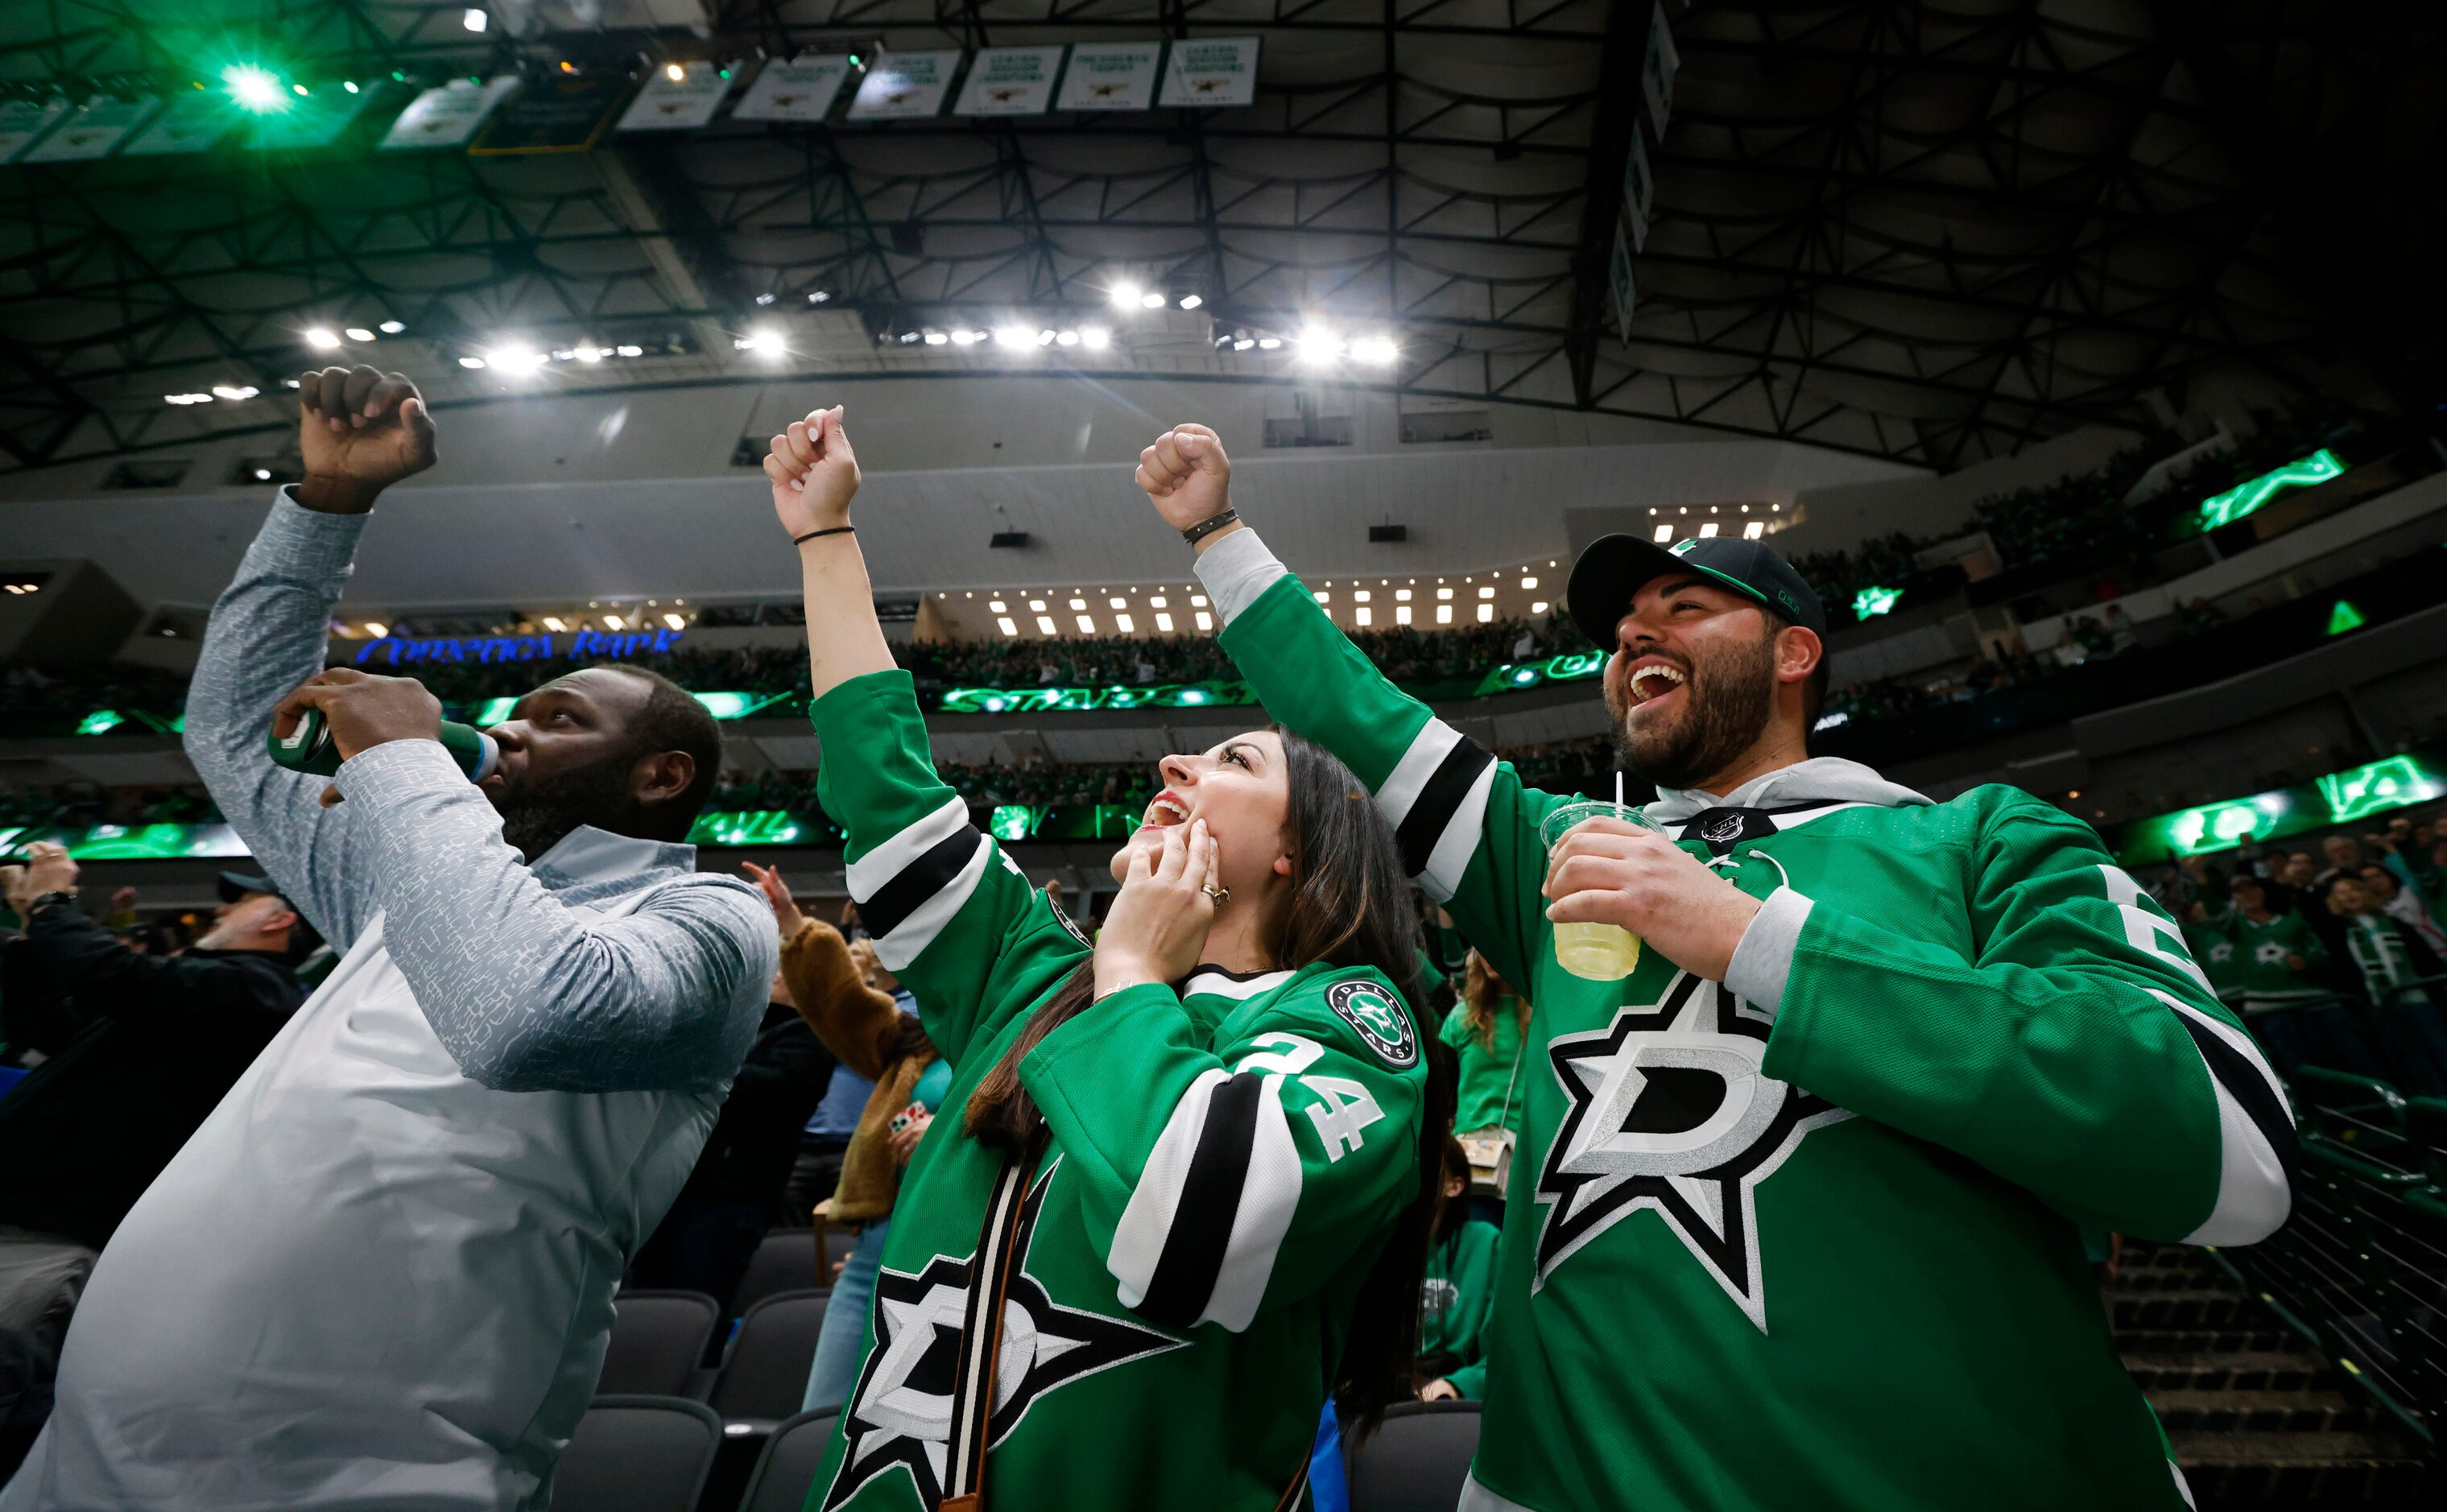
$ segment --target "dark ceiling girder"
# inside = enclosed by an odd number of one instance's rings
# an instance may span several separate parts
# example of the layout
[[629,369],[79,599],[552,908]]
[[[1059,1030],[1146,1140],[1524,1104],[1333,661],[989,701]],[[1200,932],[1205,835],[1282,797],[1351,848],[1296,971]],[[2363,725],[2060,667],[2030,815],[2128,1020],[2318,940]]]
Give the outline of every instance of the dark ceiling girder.
[[1609,266],[1622,215],[1623,179],[1638,114],[1638,78],[1657,0],[1617,0],[1609,9],[1608,26],[1600,49],[1599,77],[1616,85],[1600,93],[1590,138],[1582,196],[1582,221],[1572,263],[1573,298],[1565,336],[1574,403],[1584,407],[1591,405],[1597,348],[1603,335],[1603,313],[1608,291]]

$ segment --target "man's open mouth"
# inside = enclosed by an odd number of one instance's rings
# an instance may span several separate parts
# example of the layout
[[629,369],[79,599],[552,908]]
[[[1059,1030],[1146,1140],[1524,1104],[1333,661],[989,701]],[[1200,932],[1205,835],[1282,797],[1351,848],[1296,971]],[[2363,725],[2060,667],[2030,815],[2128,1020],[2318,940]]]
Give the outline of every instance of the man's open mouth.
[[1660,659],[1648,659],[1634,665],[1623,681],[1630,708],[1641,707],[1682,689],[1686,685],[1687,675],[1679,669]]

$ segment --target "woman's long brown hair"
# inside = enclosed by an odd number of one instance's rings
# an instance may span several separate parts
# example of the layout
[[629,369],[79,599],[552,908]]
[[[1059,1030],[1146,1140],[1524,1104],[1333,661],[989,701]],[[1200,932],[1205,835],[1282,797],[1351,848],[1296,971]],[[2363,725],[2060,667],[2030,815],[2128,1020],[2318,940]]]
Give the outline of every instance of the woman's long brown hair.
[[1481,954],[1472,949],[1466,957],[1462,998],[1466,1011],[1466,1020],[1471,1034],[1483,1049],[1492,1049],[1497,1008],[1506,997],[1513,999],[1516,1026],[1526,1031],[1530,1012],[1529,1005],[1495,971]]
[[[1284,839],[1293,860],[1292,897],[1274,958],[1292,970],[1317,962],[1374,968],[1394,984],[1413,1019],[1413,1036],[1429,1068],[1415,1158],[1417,1185],[1356,1297],[1333,1387],[1344,1433],[1356,1442],[1372,1432],[1386,1408],[1413,1394],[1419,1299],[1455,1099],[1455,1075],[1451,1051],[1434,1034],[1421,1031],[1414,1004],[1421,1000],[1419,931],[1395,841],[1356,775],[1322,747],[1283,731],[1289,795]],[[1093,1002],[1092,960],[1087,959],[1034,1011],[1026,1026],[971,1096],[965,1111],[965,1131],[982,1143],[1016,1150],[1033,1138],[1042,1117],[1018,1078],[1018,1065],[1046,1036]]]

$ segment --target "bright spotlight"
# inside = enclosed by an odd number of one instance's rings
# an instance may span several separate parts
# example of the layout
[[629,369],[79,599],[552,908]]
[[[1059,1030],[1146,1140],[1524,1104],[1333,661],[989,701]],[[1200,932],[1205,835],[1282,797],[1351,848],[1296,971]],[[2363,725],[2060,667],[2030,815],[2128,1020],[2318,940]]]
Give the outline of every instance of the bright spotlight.
[[1034,332],[1024,327],[1013,325],[994,329],[993,338],[996,346],[1013,349],[1020,349],[1032,345],[1034,340]]
[[547,359],[542,352],[524,346],[508,346],[492,350],[486,354],[492,366],[507,371],[522,373],[532,372],[543,366]]
[[1110,347],[1111,338],[1109,329],[1099,326],[1089,326],[1081,329],[1080,337],[1082,344],[1091,350],[1102,350]]
[[1178,302],[1179,308],[1185,311],[1191,311],[1200,308],[1203,303],[1202,295],[1193,293],[1183,295]]
[[1322,363],[1331,361],[1344,352],[1345,345],[1341,337],[1328,330],[1312,327],[1302,332],[1298,339],[1299,354],[1305,362]]
[[1245,337],[1233,340],[1232,350],[1236,351],[1244,351],[1250,350],[1258,344],[1254,340]]
[[463,25],[467,31],[480,33],[484,32],[489,26],[489,17],[486,11],[481,8],[471,7],[465,9],[463,16]]
[[591,363],[600,362],[610,350],[588,344],[575,348],[575,355],[579,361]]
[[1379,366],[1391,365],[1398,359],[1398,347],[1387,336],[1374,335],[1353,342],[1349,350],[1352,355],[1359,361]]
[[780,331],[769,328],[761,328],[749,332],[742,344],[743,348],[766,358],[776,358],[786,353],[785,340]]
[[345,335],[351,340],[370,343],[376,339],[374,331],[360,327],[346,328]]
[[259,390],[253,386],[233,386],[218,385],[213,387],[212,393],[218,398],[231,401],[240,401],[256,397]]
[[360,92],[360,86],[353,81],[344,81],[344,88],[348,93],[354,94]]
[[1117,307],[1127,308],[1138,304],[1145,291],[1135,283],[1124,281],[1113,285],[1110,290],[1110,301]]
[[945,332],[929,330],[921,333],[924,344],[931,346],[939,346],[948,343],[949,337]]
[[481,369],[489,366],[484,357],[467,355],[458,358],[459,365],[465,369]]
[[1139,301],[1143,308],[1153,310],[1163,308],[1167,302],[1164,294],[1160,292],[1150,291],[1143,294]]
[[395,335],[404,332],[406,329],[404,323],[396,320],[387,320],[379,324],[377,329],[383,333]]
[[1075,331],[1067,329],[1057,331],[1055,339],[1058,345],[1067,348],[1076,346],[1080,341],[1079,333]]
[[268,70],[249,65],[237,65],[223,70],[221,77],[233,100],[246,110],[260,113],[273,112],[286,109],[289,103],[276,78]]
[[685,81],[686,71],[681,64],[674,62],[666,65],[664,73],[671,82],[680,83]]
[[1260,350],[1271,351],[1280,349],[1282,344],[1280,338],[1270,336],[1261,336],[1256,344]]
[[303,335],[309,345],[319,350],[334,350],[342,345],[341,338],[330,330],[320,327],[308,329]]

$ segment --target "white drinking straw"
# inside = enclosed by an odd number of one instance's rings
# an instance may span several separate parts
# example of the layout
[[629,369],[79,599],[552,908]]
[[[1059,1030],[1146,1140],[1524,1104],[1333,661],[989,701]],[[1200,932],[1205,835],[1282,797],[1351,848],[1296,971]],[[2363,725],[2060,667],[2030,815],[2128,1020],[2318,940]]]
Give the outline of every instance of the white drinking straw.
[[1619,768],[1616,773],[1616,781],[1615,804],[1618,812],[1616,817],[1620,818],[1625,806],[1624,773]]

